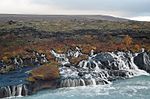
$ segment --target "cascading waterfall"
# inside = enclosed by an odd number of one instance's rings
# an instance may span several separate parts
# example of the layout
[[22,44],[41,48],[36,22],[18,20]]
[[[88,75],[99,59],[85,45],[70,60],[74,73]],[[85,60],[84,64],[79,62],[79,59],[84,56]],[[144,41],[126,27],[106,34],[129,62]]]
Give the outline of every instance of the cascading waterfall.
[[94,78],[91,78],[92,84],[92,85],[96,85],[96,82]]
[[21,85],[11,86],[1,87],[0,90],[1,88],[0,94],[4,96],[0,96],[0,98],[5,97],[13,97],[17,96],[18,97],[27,96],[28,94],[28,88],[27,90],[26,85],[25,85],[19,84]]
[[62,54],[58,54],[53,50],[49,52],[56,58],[56,62],[57,61],[63,65],[68,64],[70,63],[68,58],[66,56],[68,55]]
[[80,79],[81,86],[85,86],[85,81],[82,79]]
[[[58,86],[55,87],[74,87],[78,86],[99,85],[111,84],[111,82],[117,79],[124,79],[136,76],[145,75],[150,75],[146,72],[150,72],[150,61],[149,54],[146,52],[137,53],[125,52],[103,52],[95,54],[91,50],[91,56],[90,54],[88,58],[87,56],[89,55],[84,55],[87,57],[80,60],[80,55],[83,55],[80,50],[76,48],[76,52],[71,50],[67,53],[65,54],[57,54],[56,52],[52,51],[51,52],[58,62],[62,64],[59,68],[60,77],[61,78],[56,80]],[[0,87],[0,98],[7,97],[18,97],[27,96],[32,90],[27,90],[27,85],[23,84],[19,84],[21,85],[13,85],[4,87]],[[76,62],[72,64],[70,60],[72,57],[75,58],[79,58],[79,61]],[[46,60],[45,55],[41,55],[44,60]]]
[[60,85],[60,87],[72,87],[81,86],[92,85],[96,85],[101,83],[102,84],[107,83],[108,85],[107,81],[100,79],[96,79],[92,78],[88,79],[79,79],[75,78],[77,79],[67,79],[61,80]]
[[138,66],[136,66],[134,62],[134,58],[136,54],[131,54],[130,52],[124,53],[126,52],[119,52],[116,54],[114,54],[113,52],[109,54],[114,58],[115,59],[117,60],[113,61],[117,63],[117,65],[116,65],[119,69],[120,70],[124,70],[129,71],[128,76],[128,77],[132,77],[142,75],[149,75],[146,71],[142,70],[139,69]]
[[8,95],[12,96],[11,90],[9,85],[7,88],[8,94]]
[[[62,63],[63,67],[60,67],[60,75],[62,76],[63,80],[61,80],[61,87],[67,87],[84,86],[88,85],[107,84],[111,84],[111,82],[109,81],[119,78],[128,78],[141,75],[149,75],[146,71],[142,70],[139,69],[138,66],[135,65],[134,61],[134,57],[138,55],[137,53],[134,54],[130,52],[100,52],[102,53],[94,54],[90,55],[88,59],[86,60],[81,60],[76,67],[69,65],[72,67],[65,67]],[[79,82],[80,80],[80,84]]]
[[20,98],[22,95],[22,88],[23,86],[22,85],[18,85],[17,88],[17,93]]
[[15,96],[16,92],[16,86],[12,86],[12,96]]

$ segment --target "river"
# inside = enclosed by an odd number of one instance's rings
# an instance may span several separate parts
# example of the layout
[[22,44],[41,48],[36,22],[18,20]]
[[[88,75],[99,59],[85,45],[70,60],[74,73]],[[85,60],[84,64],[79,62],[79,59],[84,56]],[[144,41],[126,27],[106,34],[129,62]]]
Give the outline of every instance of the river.
[[19,97],[16,99],[150,99],[150,81],[150,77],[148,76],[138,76],[140,77],[136,77],[124,80],[119,80],[115,81],[111,84],[107,85],[103,85],[89,86],[76,87],[66,88],[62,88],[54,90],[48,90],[40,91],[33,95],[25,97]]

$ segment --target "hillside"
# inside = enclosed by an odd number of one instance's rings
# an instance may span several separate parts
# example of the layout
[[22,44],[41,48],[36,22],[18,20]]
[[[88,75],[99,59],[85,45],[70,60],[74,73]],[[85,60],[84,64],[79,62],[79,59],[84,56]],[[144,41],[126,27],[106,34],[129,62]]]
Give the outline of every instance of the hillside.
[[116,21],[128,21],[127,19],[119,18],[111,16],[101,15],[31,15],[15,14],[0,14],[0,22],[6,22],[10,20],[23,21],[33,21],[34,19],[34,21],[38,20],[36,21],[43,20],[47,21],[58,20],[75,20],[73,19],[82,20],[101,20]]
[[[62,16],[55,15],[51,16],[45,15],[44,16],[40,15],[0,15],[0,47],[1,49],[0,54],[1,58],[5,57],[5,56],[9,57],[14,56],[20,53],[25,53],[24,50],[29,49],[30,49],[39,51],[47,53],[45,51],[46,49],[48,53],[52,48],[65,51],[68,48],[78,46],[84,49],[85,53],[91,50],[89,49],[93,49],[97,51],[97,52],[101,51],[120,50],[132,50],[136,51],[143,47],[147,49],[148,50],[150,50],[150,23],[148,22],[142,22],[134,21],[108,16],[99,16],[101,15],[93,16],[87,16],[89,15],[83,16]],[[124,41],[125,38],[129,38],[132,39],[132,42],[128,44],[128,41]]]

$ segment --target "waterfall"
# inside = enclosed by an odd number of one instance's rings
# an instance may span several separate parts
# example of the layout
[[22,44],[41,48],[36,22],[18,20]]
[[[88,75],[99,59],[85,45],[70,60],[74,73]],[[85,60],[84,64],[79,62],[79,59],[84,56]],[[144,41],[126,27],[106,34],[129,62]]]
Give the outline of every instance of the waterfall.
[[12,86],[12,96],[15,96],[16,92],[15,89],[16,91],[16,86]]
[[[76,78],[72,79],[67,78],[69,79],[62,79],[60,82],[60,87],[71,87],[82,86],[86,86],[84,79],[80,79]],[[96,83],[95,79],[91,79],[91,83],[93,83],[90,85],[96,85]]]
[[[91,54],[87,60],[81,60],[75,67],[74,65],[69,67],[64,66],[60,67],[60,74],[63,79],[60,83],[60,87],[74,87],[79,86],[96,85],[100,84],[102,85],[107,84],[111,84],[111,81],[118,79],[123,79],[130,78],[135,76],[144,75],[149,75],[146,71],[139,69],[137,65],[134,62],[134,58],[139,54],[135,53],[136,54],[129,52],[102,52],[94,55],[92,50]],[[73,56],[74,53],[72,52],[68,52],[68,53],[69,56]]]
[[59,54],[57,53],[53,50],[50,51],[50,53],[56,58],[56,62],[57,61],[63,65],[68,64],[70,63],[68,58],[66,56],[68,55],[64,54]]
[[74,79],[73,80],[69,79],[71,80],[70,85],[72,87],[74,87],[78,86],[78,80]]
[[115,59],[117,59],[113,61],[116,63],[116,68],[117,66],[119,70],[125,70],[129,72],[127,73],[125,74],[130,78],[131,77],[143,75],[149,75],[146,71],[142,70],[139,69],[138,66],[136,66],[134,62],[134,58],[136,54],[135,55],[130,52],[125,52],[127,53],[123,52],[118,52],[117,54],[111,53],[109,54]]
[[17,96],[21,97],[22,95],[22,88],[23,86],[22,85],[18,85],[17,88]]
[[110,81],[103,79],[104,83],[107,84],[112,84]]
[[92,85],[96,85],[96,81],[93,77],[92,79],[91,77]]
[[23,96],[27,96],[28,94],[28,90],[26,85],[23,85],[23,90],[24,88],[23,92],[24,90],[23,95]]
[[130,63],[132,68],[131,71],[133,74],[134,75],[130,75],[130,77],[144,75],[148,75],[150,74],[145,71],[138,68],[138,67],[134,62],[134,57],[130,55],[129,58],[130,56]]
[[15,96],[20,97],[29,95],[28,94],[28,88],[27,90],[26,85],[20,84],[21,85],[11,86],[1,87],[0,90],[0,96],[1,94],[0,98],[7,97],[17,97]]
[[81,86],[85,86],[85,81],[82,79],[80,79],[80,84]]
[[7,86],[8,95],[11,96],[12,95],[11,91],[10,86]]

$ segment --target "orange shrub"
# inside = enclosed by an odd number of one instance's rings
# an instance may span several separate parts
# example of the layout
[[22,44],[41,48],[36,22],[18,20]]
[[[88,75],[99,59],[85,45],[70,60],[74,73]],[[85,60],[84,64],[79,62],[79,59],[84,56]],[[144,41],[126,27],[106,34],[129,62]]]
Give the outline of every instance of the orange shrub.
[[132,50],[135,52],[137,52],[141,50],[141,46],[138,44],[136,44],[134,45]]
[[126,48],[129,48],[133,41],[131,37],[128,35],[126,35],[123,39],[122,41]]

